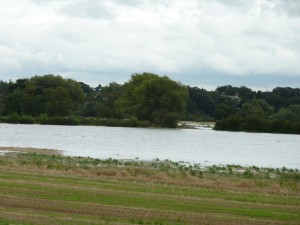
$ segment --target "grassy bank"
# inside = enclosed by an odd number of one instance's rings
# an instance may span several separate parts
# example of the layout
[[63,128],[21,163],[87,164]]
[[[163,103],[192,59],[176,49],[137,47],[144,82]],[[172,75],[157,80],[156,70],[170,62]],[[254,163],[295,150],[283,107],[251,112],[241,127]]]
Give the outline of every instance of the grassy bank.
[[245,168],[235,165],[220,167],[214,166],[207,168],[202,168],[198,165],[192,166],[186,166],[180,163],[156,160],[149,162],[105,160],[77,157],[64,157],[55,151],[44,152],[33,149],[21,149],[8,149],[14,152],[0,156],[0,224],[147,224],[270,224],[300,224],[300,176],[299,171],[285,168],[277,169],[251,167]]
[[59,116],[55,116],[49,117],[45,114],[41,114],[39,117],[35,117],[28,115],[19,115],[15,113],[8,116],[0,116],[0,123],[23,124],[33,124],[56,125],[80,125],[99,126],[122,127],[159,127],[159,125],[150,123],[151,122],[138,120],[135,116],[127,119],[122,119],[110,118],[106,119],[93,117],[87,117],[73,116],[75,115],[65,117]]

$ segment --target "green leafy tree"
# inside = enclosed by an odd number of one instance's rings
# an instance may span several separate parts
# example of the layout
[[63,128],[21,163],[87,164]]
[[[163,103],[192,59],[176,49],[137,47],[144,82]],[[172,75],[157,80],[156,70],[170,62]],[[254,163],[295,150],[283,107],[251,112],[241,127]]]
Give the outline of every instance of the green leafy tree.
[[89,116],[107,118],[116,118],[115,102],[119,97],[121,92],[122,86],[119,84],[115,82],[111,82],[109,85],[105,86],[98,85],[98,87],[93,92],[89,93],[88,98],[87,96],[86,100],[82,106],[82,108],[80,114],[84,116]]
[[238,92],[237,92],[239,97],[241,98],[241,104],[245,102],[251,101],[255,98],[256,94],[257,93],[251,90],[251,89],[244,86],[242,86],[238,88]]
[[232,96],[236,94],[238,92],[238,88],[236,87],[234,87],[230,85],[225,85],[227,86],[221,86],[216,88],[216,91],[220,94],[228,95]]
[[94,89],[87,84],[83,82],[78,82],[81,86],[83,91],[85,94],[89,94],[95,91]]
[[11,114],[15,113],[36,116],[42,114],[46,114],[50,116],[67,116],[73,111],[77,109],[83,100],[84,94],[80,85],[76,81],[69,79],[65,79],[59,76],[49,75],[43,76],[36,76],[29,79],[22,79],[10,84],[9,87],[9,92],[4,100],[5,104],[5,114]]
[[288,101],[288,105],[300,105],[300,96],[296,96],[289,98]]
[[25,107],[26,97],[23,92],[20,88],[16,88],[13,92],[7,95],[4,99],[5,108],[4,110],[4,114],[11,114],[15,113],[20,114],[25,114]]
[[211,116],[213,115],[215,108],[215,103],[209,92],[203,89],[201,89],[197,87],[190,87],[188,86],[189,95],[188,108],[188,113],[193,114],[203,114]]
[[8,85],[9,87],[8,83],[1,80],[0,83],[0,115],[2,115],[4,111],[5,105],[3,101],[3,97],[7,94],[8,90]]
[[251,115],[267,118],[272,114],[274,113],[274,109],[265,101],[261,99],[257,99],[253,101],[243,104],[242,108],[242,112],[245,116],[249,116]]
[[234,104],[229,104],[221,103],[217,105],[215,110],[214,115],[215,119],[221,119],[229,117],[229,116],[237,114],[238,110],[237,110],[236,106],[232,105]]
[[263,132],[267,131],[269,125],[268,124],[268,120],[260,116],[252,114],[253,115],[247,115],[244,119],[245,123],[244,127],[245,131],[256,132]]
[[141,74],[134,74],[128,82],[124,84],[123,91],[120,97],[116,102],[116,107],[117,111],[122,117],[127,118],[131,116],[135,116],[140,120],[145,120],[167,127],[172,127],[176,126],[176,121],[180,115],[186,112],[186,105],[188,97],[188,92],[186,87],[179,83],[172,80],[165,76],[163,77],[150,73],[145,73]]
[[286,99],[288,99],[296,96],[300,96],[300,90],[299,88],[283,87],[277,87],[273,89],[272,93],[280,96]]
[[273,107],[276,111],[281,108],[287,106],[287,101],[282,97],[276,94],[271,93],[271,94],[268,95],[265,99],[266,102]]
[[285,120],[296,121],[294,122],[300,121],[300,105],[290,105],[289,107],[285,108],[281,108],[277,113],[272,116],[272,119],[281,120]]
[[215,128],[216,129],[221,130],[238,131],[244,130],[244,118],[242,116],[238,115],[231,115],[225,119],[218,120],[216,123]]
[[258,99],[263,99],[263,92],[259,90],[259,91],[256,92],[256,94],[255,98]]
[[101,100],[102,105],[102,109],[101,113],[100,113],[102,117],[116,117],[115,103],[116,101],[120,96],[122,88],[122,85],[119,84],[115,82],[110,82],[109,85],[102,87],[100,91],[99,92],[99,96]]
[[300,116],[300,104],[298,105],[291,105],[288,107],[287,108],[288,110],[297,115]]

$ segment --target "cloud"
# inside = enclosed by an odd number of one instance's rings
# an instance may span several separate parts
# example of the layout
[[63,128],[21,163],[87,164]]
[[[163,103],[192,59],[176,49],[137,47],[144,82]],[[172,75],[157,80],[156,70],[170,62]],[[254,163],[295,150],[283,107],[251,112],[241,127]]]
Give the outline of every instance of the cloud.
[[142,4],[143,2],[143,0],[125,0],[127,1],[121,0],[113,0],[114,3],[119,4],[125,5],[128,6],[137,6]]
[[157,0],[135,0],[125,1],[117,0],[103,1],[81,0],[47,0],[43,1],[31,0],[18,1],[12,0],[2,4],[0,11],[0,27],[1,31],[0,42],[0,79],[10,79],[12,74],[27,75],[54,73],[61,73],[79,79],[92,82],[107,83],[111,81],[123,82],[127,80],[131,73],[147,71],[169,76],[186,83],[214,83],[239,80],[245,82],[255,78],[257,84],[269,82],[265,79],[259,80],[258,77],[266,76],[283,83],[284,77],[300,85],[300,44],[300,19],[297,14],[299,5],[298,1],[282,0],[271,1],[267,0],[243,1],[207,0],[203,1],[191,0],[184,1],[176,0],[161,1]]
[[107,5],[102,1],[86,0],[83,0],[79,1],[75,1],[68,4],[65,4],[61,9],[61,13],[62,13],[67,16],[84,18],[95,19],[110,19],[114,17],[114,15]]
[[291,17],[299,17],[300,15],[300,2],[297,0],[284,0],[286,1],[281,0],[277,0],[275,6],[277,12],[285,14]]

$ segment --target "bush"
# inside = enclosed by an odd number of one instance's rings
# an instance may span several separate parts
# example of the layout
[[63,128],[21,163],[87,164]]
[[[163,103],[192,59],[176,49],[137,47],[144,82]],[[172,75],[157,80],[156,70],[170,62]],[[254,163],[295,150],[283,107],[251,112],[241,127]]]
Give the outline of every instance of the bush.
[[78,117],[79,125],[97,126],[99,126],[104,125],[105,121],[106,120],[100,119],[102,118],[88,117]]
[[275,120],[271,120],[269,126],[269,132],[278,133],[283,133],[300,134],[300,122],[296,122],[287,120],[283,120],[273,119]]
[[236,131],[240,131],[244,130],[244,120],[241,116],[237,115],[232,115],[228,117],[228,118],[220,120],[217,121],[215,127],[216,130],[223,130]]
[[48,122],[48,115],[46,114],[40,114],[38,118],[37,117],[37,122],[41,124],[47,124]]
[[231,115],[233,116],[229,116],[226,120],[225,118],[225,124],[229,130],[236,131],[244,130],[244,120],[241,116],[237,115]]
[[300,134],[300,122],[296,122],[292,123],[291,121],[291,132],[296,134]]
[[269,132],[278,133],[289,133],[290,131],[290,126],[289,122],[285,120],[281,120],[275,119],[276,120],[271,120],[269,124]]
[[256,132],[265,132],[269,129],[268,128],[269,125],[267,120],[259,116],[251,115],[253,116],[249,116],[245,117],[245,131]]
[[109,119],[105,120],[103,124],[104,126],[119,127],[149,127],[151,126],[150,122],[145,121],[141,121],[139,120],[135,117],[131,117],[130,119]]
[[79,119],[72,116],[68,117],[50,117],[48,120],[47,124],[58,125],[79,125],[80,123]]
[[26,115],[20,115],[16,113],[14,113],[6,117],[4,117],[3,116],[2,121],[8,123],[12,123],[17,124],[15,123],[28,124],[32,124],[36,122],[34,118],[32,116]]
[[153,114],[154,119],[154,123],[158,126],[160,127],[173,128],[177,127],[177,121],[178,117],[179,117],[177,113],[161,113],[154,115]]

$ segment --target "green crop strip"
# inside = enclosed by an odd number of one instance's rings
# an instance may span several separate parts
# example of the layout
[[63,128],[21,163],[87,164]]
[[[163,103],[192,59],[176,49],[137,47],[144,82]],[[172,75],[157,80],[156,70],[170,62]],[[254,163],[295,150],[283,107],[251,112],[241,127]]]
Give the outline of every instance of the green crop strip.
[[[203,179],[193,175],[197,174],[198,168],[183,167],[178,164],[170,162],[155,163],[133,162],[123,162],[115,160],[100,161],[88,158],[78,158],[32,154],[18,154],[14,157],[8,156],[1,157],[2,162],[7,162],[0,165],[0,224],[111,224],[117,223],[132,224],[195,224],[200,220],[204,219],[213,224],[217,216],[218,225],[232,220],[237,224],[257,221],[257,224],[267,223],[290,224],[298,224],[300,220],[300,201],[298,172],[292,171],[278,171],[278,178],[272,179],[259,175],[249,178],[239,174],[224,174],[225,168],[212,167],[214,172],[205,171]],[[101,171],[112,171],[116,174],[127,171],[127,177],[109,176],[102,176]],[[169,183],[162,180],[153,180],[152,176],[158,173],[174,183]],[[272,186],[279,188],[283,176],[287,185],[275,192],[269,191]],[[54,167],[48,168],[50,160]],[[258,171],[267,171],[267,169],[254,169]],[[245,189],[238,185],[245,185]],[[214,187],[214,182],[219,185]],[[251,191],[251,187],[257,188]]]

